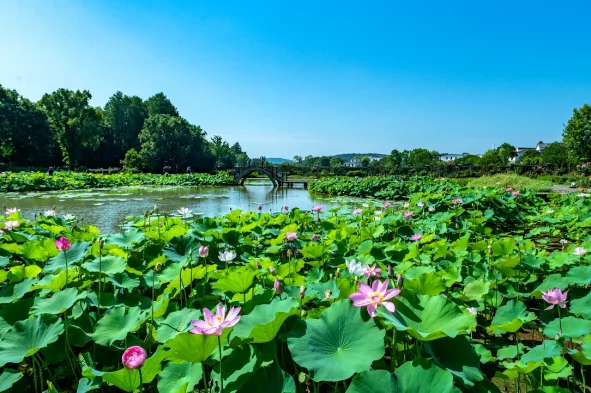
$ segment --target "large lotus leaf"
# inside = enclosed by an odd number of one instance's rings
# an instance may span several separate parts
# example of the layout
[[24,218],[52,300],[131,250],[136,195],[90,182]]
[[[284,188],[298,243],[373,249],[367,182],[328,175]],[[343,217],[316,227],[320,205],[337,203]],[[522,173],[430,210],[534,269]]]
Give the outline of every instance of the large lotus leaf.
[[158,327],[156,333],[157,342],[164,343],[178,334],[183,332],[187,332],[191,326],[190,322],[201,318],[201,312],[195,309],[185,308],[184,309],[170,313],[163,321],[155,321]]
[[570,269],[567,274],[565,280],[571,285],[577,285],[582,286],[586,285],[591,284],[591,266],[578,266]]
[[66,267],[66,258],[68,263],[68,267],[71,267],[78,263],[83,259],[87,252],[90,248],[90,243],[86,242],[75,242],[66,252],[60,252],[53,258],[49,259],[43,270],[48,273],[52,273],[59,269],[64,270]]
[[578,299],[572,301],[570,305],[570,312],[577,315],[580,315],[587,319],[591,319],[591,291],[587,295],[582,298]]
[[[186,333],[180,333],[173,338],[167,341],[164,345],[165,348],[169,349],[168,359],[178,363],[185,361],[196,363],[199,363],[207,359],[218,346],[218,336],[197,334],[185,332]],[[231,329],[226,328],[220,338],[223,342],[228,335]]]
[[460,334],[465,334],[476,327],[476,317],[469,313],[465,313],[454,303],[448,299],[441,296],[415,295],[406,292],[394,298],[396,310],[393,314],[383,307],[377,308],[377,313],[385,318],[386,322],[393,325],[397,330],[406,331],[411,335],[421,341],[429,341],[444,337],[454,337]]
[[532,292],[532,295],[541,296],[542,293],[550,289],[559,288],[563,290],[567,288],[569,284],[568,280],[559,273],[555,273],[550,275],[546,277],[542,283]]
[[7,363],[20,363],[25,357],[32,356],[41,349],[58,340],[59,335],[65,330],[61,320],[57,320],[53,323],[50,319],[37,316],[36,318],[32,318],[16,322],[12,330],[6,333],[2,341],[0,341],[0,368]]
[[4,335],[9,331],[12,329],[12,325],[7,322],[4,318],[0,317],[0,341]]
[[447,337],[427,342],[425,345],[428,352],[433,356],[433,360],[442,367],[446,369],[455,376],[463,379],[466,386],[473,386],[474,382],[482,381],[484,377],[480,371],[480,359],[473,346],[465,336],[458,336],[454,338]]
[[159,392],[174,393],[188,393],[194,391],[194,386],[199,382],[202,377],[202,366],[197,363],[186,362],[179,364],[173,362],[169,362],[159,375],[157,387]]
[[542,344],[534,347],[529,351],[521,357],[520,361],[525,364],[532,363],[542,363],[545,359],[550,358],[556,356],[560,356],[562,351],[562,346],[558,341],[552,340],[544,340]]
[[130,307],[120,306],[112,309],[99,320],[96,325],[95,331],[93,334],[93,340],[98,344],[106,346],[112,345],[115,341],[125,339],[128,333],[134,331],[140,322],[141,311],[139,307]]
[[550,322],[544,329],[544,335],[554,338],[560,333],[563,337],[570,338],[577,338],[591,333],[591,321],[584,319],[577,318],[572,316],[568,316],[561,319],[557,318]]
[[439,367],[429,360],[420,358],[405,363],[397,369],[395,373],[398,381],[398,393],[460,393],[460,390],[453,385],[453,377],[451,373]]
[[253,343],[264,343],[273,340],[284,322],[289,316],[297,313],[298,307],[298,303],[294,298],[289,298],[282,300],[276,297],[272,300],[270,304],[257,305],[252,312],[242,317],[239,324],[233,329],[233,334],[238,337]]
[[245,385],[241,387],[238,393],[250,393],[254,392],[259,393],[296,393],[296,387],[293,377],[276,366],[268,366],[270,367],[259,368],[257,371],[249,380]]
[[438,295],[446,290],[446,286],[442,278],[438,275],[434,273],[426,273],[428,274],[423,274],[416,279],[404,281],[404,285],[406,289],[411,290],[419,294],[426,295],[430,295],[434,296]]
[[23,257],[30,260],[43,261],[48,260],[49,254],[45,249],[39,242],[35,241],[28,241],[23,244],[21,249]]
[[533,390],[532,390],[527,393],[572,393],[572,390],[555,386],[543,386]]
[[193,250],[196,256],[198,256],[197,252],[199,245],[196,238],[189,236],[179,236],[171,239],[167,246],[163,251],[163,253],[167,260],[175,262],[180,262],[189,256],[190,251]]
[[60,314],[72,307],[76,301],[87,296],[87,291],[79,294],[77,288],[67,288],[67,289],[57,292],[50,298],[42,298],[36,297],[31,311],[31,315],[50,314]]
[[515,332],[519,330],[524,323],[532,321],[536,318],[534,312],[528,312],[524,303],[520,300],[512,299],[505,305],[497,309],[495,316],[492,321],[491,325],[488,329],[492,331],[496,334],[499,334],[507,332]]
[[6,391],[10,389],[14,383],[21,379],[23,374],[12,369],[6,368],[0,376],[0,392]]
[[546,380],[550,380],[567,379],[571,376],[573,371],[573,367],[569,365],[569,363],[564,357],[560,356],[556,356],[547,360],[545,365],[544,378]]
[[124,272],[122,273],[109,275],[107,276],[112,285],[118,288],[123,288],[129,290],[136,288],[140,286],[140,282],[139,278],[131,277],[128,273]]
[[21,281],[26,278],[35,278],[40,274],[42,270],[39,266],[35,265],[31,265],[27,266],[20,265],[18,266],[14,266],[9,269],[7,277],[11,283]]
[[[94,375],[101,376],[103,381],[115,386],[124,391],[129,392],[133,392],[140,387],[139,369],[127,369],[125,367],[113,372],[98,372]],[[161,363],[166,358],[167,353],[163,348],[159,347],[151,357],[147,359],[141,368],[142,374],[142,380],[143,384],[148,384],[153,381],[155,377],[159,375],[162,371]]]
[[[229,356],[224,356],[222,363],[222,377],[224,384],[224,391],[235,392],[243,386],[252,376],[262,363],[262,359],[253,346],[248,345],[238,347],[233,349]],[[215,381],[220,381],[220,372],[219,363],[212,369],[211,378]]]
[[365,393],[369,392],[376,393],[398,393],[398,385],[397,381],[391,373],[385,370],[372,370],[362,372],[355,376],[347,389],[346,393]]
[[486,281],[478,280],[473,280],[464,287],[464,296],[469,300],[477,300],[482,299],[482,297],[488,293],[490,289],[490,282]]
[[243,269],[238,272],[234,272],[230,275],[221,277],[218,281],[213,284],[212,287],[221,291],[222,292],[231,292],[240,293],[244,292],[248,290],[252,284],[256,273],[250,270]]
[[361,315],[361,309],[353,307],[349,300],[342,300],[333,304],[327,309],[323,311],[319,319],[309,319],[303,322],[302,329],[293,329],[288,340],[288,347],[295,362],[302,367],[307,368],[315,381],[338,381],[347,379],[355,373],[369,370],[373,362],[383,357],[385,351],[384,344],[384,331],[379,329],[373,320],[364,321]]
[[127,266],[127,264],[124,258],[116,256],[109,255],[102,257],[99,261],[98,257],[91,261],[82,264],[83,268],[90,272],[101,272],[101,270],[103,274],[115,274],[124,272]]
[[323,243],[314,243],[313,244],[309,244],[304,247],[299,251],[302,253],[303,258],[319,258],[326,254],[327,250]]
[[135,247],[145,239],[145,233],[135,228],[133,228],[123,233],[119,234],[110,235],[106,237],[105,242],[106,245],[111,245],[113,244],[121,247],[125,249],[131,249]]
[[23,298],[25,295],[31,291],[31,287],[38,281],[34,278],[28,278],[16,284],[10,284],[0,291],[0,304],[11,303],[16,300]]

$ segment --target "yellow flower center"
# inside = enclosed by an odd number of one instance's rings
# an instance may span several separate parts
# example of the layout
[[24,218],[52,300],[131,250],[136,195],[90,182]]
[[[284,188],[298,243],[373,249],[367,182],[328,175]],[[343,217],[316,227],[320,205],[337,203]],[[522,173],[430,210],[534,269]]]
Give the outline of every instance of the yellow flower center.
[[372,303],[377,305],[382,303],[384,300],[384,295],[380,292],[375,291],[369,298],[369,299]]
[[223,317],[221,316],[217,316],[218,321],[221,323],[223,321]]

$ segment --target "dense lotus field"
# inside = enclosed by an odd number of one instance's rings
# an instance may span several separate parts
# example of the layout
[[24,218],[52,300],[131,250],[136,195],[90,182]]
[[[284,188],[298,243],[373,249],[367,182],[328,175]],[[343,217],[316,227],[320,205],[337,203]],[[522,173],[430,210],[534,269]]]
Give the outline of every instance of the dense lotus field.
[[286,207],[275,214],[233,211],[223,217],[192,220],[190,210],[182,209],[174,217],[155,210],[145,216],[129,218],[123,233],[102,236],[95,227],[77,227],[76,218],[49,211],[34,222],[21,219],[18,211],[8,210],[2,219],[0,239],[0,391],[49,392],[285,392],[582,392],[591,358],[591,266],[589,232],[591,225],[590,201],[586,195],[552,196],[546,201],[529,192],[506,189],[468,190],[443,182],[427,182],[400,203],[346,205],[328,212],[317,206],[310,212]]

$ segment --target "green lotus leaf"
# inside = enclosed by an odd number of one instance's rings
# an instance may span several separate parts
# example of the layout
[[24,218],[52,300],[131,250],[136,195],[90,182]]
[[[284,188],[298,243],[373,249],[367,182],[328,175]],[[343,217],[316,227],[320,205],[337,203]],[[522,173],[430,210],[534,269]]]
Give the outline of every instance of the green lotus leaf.
[[453,385],[453,377],[451,373],[439,367],[429,360],[420,358],[405,363],[401,366],[397,368],[395,373],[398,383],[398,393],[460,393],[460,390]]
[[438,275],[434,273],[426,273],[428,274],[423,274],[416,279],[412,280],[408,280],[404,282],[404,286],[407,290],[411,290],[419,294],[435,296],[438,295],[446,290],[446,286],[442,278]]
[[394,298],[396,310],[393,315],[383,307],[377,308],[377,313],[384,317],[385,322],[394,326],[397,330],[406,331],[418,340],[425,341],[435,340],[444,337],[454,337],[460,334],[466,334],[475,328],[476,320],[474,315],[464,312],[454,303],[448,299],[441,296],[414,295],[406,292]]
[[156,331],[156,340],[161,343],[164,343],[178,334],[183,332],[187,332],[192,325],[189,323],[193,320],[201,319],[201,311],[193,309],[186,308],[179,311],[172,312],[164,319],[160,321],[155,321],[158,327]]
[[523,354],[524,346],[521,344],[519,344],[519,352],[517,345],[511,345],[500,348],[497,352],[497,358],[498,360],[513,359],[522,354]]
[[26,357],[34,355],[41,349],[58,340],[60,334],[65,330],[62,321],[46,318],[40,316],[22,321],[15,322],[12,330],[5,334],[0,344],[0,368],[8,363],[19,363]]
[[101,272],[101,270],[103,274],[115,274],[124,272],[127,266],[127,263],[124,258],[110,255],[102,257],[100,261],[98,257],[93,260],[82,264],[83,268],[90,272]]
[[480,371],[480,359],[473,346],[465,336],[458,336],[454,338],[445,337],[425,343],[426,350],[433,356],[433,360],[440,366],[446,369],[455,376],[463,379],[465,386],[473,386],[475,382],[485,379]]
[[485,364],[494,360],[496,358],[492,356],[492,352],[485,347],[484,345],[480,344],[474,344],[474,347],[475,351],[478,355],[482,364]]
[[539,364],[543,363],[545,359],[561,355],[562,348],[561,344],[557,341],[553,340],[544,340],[543,343],[534,347],[529,351],[523,355],[521,357],[520,361],[525,364],[531,363],[535,363]]
[[571,376],[573,372],[573,368],[564,357],[560,356],[554,356],[546,361],[544,368],[544,380],[557,380],[562,378],[566,379]]
[[27,266],[20,265],[16,266],[10,268],[7,277],[11,283],[21,281],[26,278],[35,278],[40,274],[42,270],[39,266],[35,265],[31,265]]
[[75,242],[66,252],[60,252],[55,256],[53,258],[49,259],[43,270],[43,271],[48,273],[52,273],[59,269],[64,270],[66,267],[66,257],[67,259],[69,269],[81,261],[84,257],[90,248],[90,243],[86,242]]
[[13,384],[22,378],[23,374],[12,369],[6,368],[0,376],[0,392],[3,392],[9,390]]
[[556,273],[550,275],[546,277],[542,283],[532,292],[532,295],[542,296],[540,295],[550,289],[559,288],[562,290],[564,290],[568,287],[569,283],[567,279],[560,274]]
[[[168,358],[177,363],[186,362],[200,363],[207,359],[218,346],[218,336],[197,334],[185,332],[187,333],[180,333],[165,343],[163,346],[169,350]],[[226,328],[220,337],[220,340],[224,341],[230,332],[231,329]]]
[[364,393],[368,392],[377,393],[394,393],[398,392],[398,385],[397,381],[391,373],[385,370],[372,370],[370,371],[365,371],[360,373],[354,377],[346,391],[346,393]]
[[[222,377],[224,384],[224,391],[235,392],[243,386],[252,376],[262,363],[262,359],[254,347],[250,345],[237,347],[233,349],[229,356],[224,356],[222,363]],[[214,367],[211,374],[212,380],[220,381],[220,362]]]
[[233,272],[228,276],[223,276],[211,286],[215,289],[217,289],[223,292],[227,292],[242,293],[248,290],[252,284],[256,273],[250,270],[243,269],[238,272]]
[[582,286],[586,285],[591,284],[591,266],[578,266],[570,269],[567,274],[565,280],[571,285],[577,285]]
[[115,287],[119,288],[123,288],[129,290],[136,288],[140,286],[140,282],[139,278],[135,278],[131,277],[128,273],[124,272],[123,273],[107,275],[110,283]]
[[16,284],[10,284],[0,291],[0,304],[12,303],[14,301],[20,299],[30,292],[32,287],[38,280],[34,278],[28,278]]
[[498,308],[492,321],[491,325],[488,329],[496,334],[499,334],[507,332],[515,332],[520,329],[524,323],[532,321],[536,318],[534,312],[527,312],[525,304],[521,301],[513,299],[502,307]]
[[194,391],[194,386],[199,382],[202,377],[202,366],[197,363],[186,362],[179,364],[173,362],[169,362],[160,373],[157,386],[159,392],[178,393],[188,393]]
[[284,321],[291,315],[297,314],[298,310],[298,303],[294,298],[280,299],[275,297],[270,304],[256,305],[252,312],[242,317],[239,324],[234,328],[233,333],[235,336],[253,343],[264,343],[273,340],[279,331]]
[[36,297],[30,312],[32,315],[49,314],[57,315],[62,313],[71,308],[77,300],[84,298],[87,294],[87,292],[79,293],[76,288],[67,288],[67,289],[57,292],[50,298],[42,298]]
[[568,316],[561,319],[557,318],[550,322],[544,329],[544,335],[554,338],[559,334],[567,338],[576,338],[587,335],[591,333],[591,321],[571,316]]
[[0,341],[4,335],[9,331],[12,329],[12,325],[9,324],[4,318],[0,317]]
[[190,251],[193,250],[195,252],[195,256],[198,257],[197,252],[199,248],[199,244],[196,238],[189,236],[179,236],[171,239],[167,246],[163,251],[163,253],[167,260],[175,262],[180,262],[189,256]]
[[116,245],[122,248],[127,249],[131,249],[137,246],[135,245],[140,243],[144,240],[146,236],[144,232],[138,229],[134,228],[120,234],[116,234],[107,236],[105,240],[105,245]]
[[28,241],[23,244],[21,249],[23,257],[24,257],[30,260],[45,261],[49,258],[49,254],[43,246],[39,242],[33,241]]
[[124,340],[129,332],[135,331],[141,321],[140,317],[141,311],[139,307],[130,307],[120,306],[113,308],[100,319],[98,320],[93,337],[95,343],[106,346],[111,346],[116,340]]
[[323,243],[316,243],[315,244],[311,244],[307,245],[300,250],[301,253],[304,258],[319,258],[326,254],[327,250]]
[[570,312],[576,315],[580,315],[587,319],[591,319],[591,291],[587,295],[582,298],[573,300],[570,304]]
[[555,386],[543,386],[533,390],[532,390],[527,393],[572,393],[572,390]]
[[245,385],[241,387],[238,393],[249,393],[253,392],[262,393],[296,393],[296,386],[293,377],[275,365],[258,369]]
[[381,358],[384,354],[384,331],[379,329],[373,320],[364,321],[361,315],[361,310],[352,306],[349,300],[342,300],[332,304],[328,309],[323,311],[319,319],[309,319],[303,322],[300,329],[293,329],[288,340],[288,347],[295,362],[299,365],[308,369],[315,381],[338,381],[347,379],[355,373],[369,370],[373,362]]
[[482,299],[483,296],[489,292],[490,286],[490,282],[486,281],[478,280],[473,280],[464,287],[464,296],[469,300],[477,300]]

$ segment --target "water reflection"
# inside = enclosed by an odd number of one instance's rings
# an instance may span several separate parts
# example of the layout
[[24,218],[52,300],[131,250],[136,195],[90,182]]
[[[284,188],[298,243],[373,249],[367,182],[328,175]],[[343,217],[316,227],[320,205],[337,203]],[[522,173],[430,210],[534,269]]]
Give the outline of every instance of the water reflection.
[[103,233],[118,232],[126,216],[138,216],[158,205],[160,212],[172,214],[182,207],[190,208],[194,214],[213,216],[228,213],[231,209],[256,210],[260,204],[266,212],[270,211],[277,212],[284,206],[291,208],[309,209],[316,204],[323,204],[327,209],[337,205],[341,202],[332,199],[312,194],[303,189],[273,188],[270,184],[260,183],[260,185],[225,187],[126,187],[112,189],[69,191],[56,191],[36,193],[8,193],[0,196],[0,206],[22,208],[21,214],[26,218],[30,219],[55,206],[58,215],[72,214],[80,218],[82,224],[98,226]]

